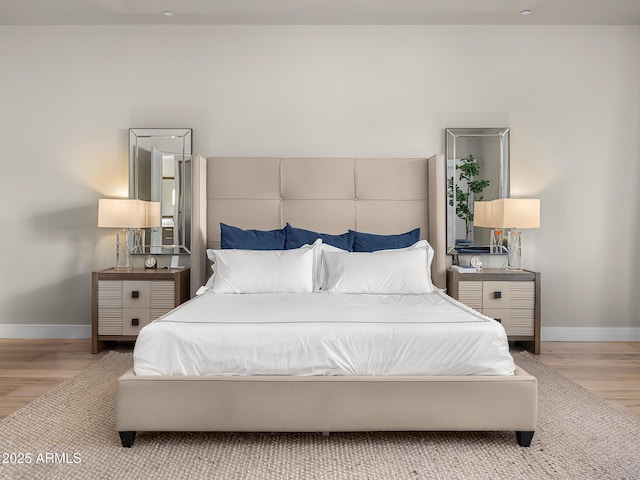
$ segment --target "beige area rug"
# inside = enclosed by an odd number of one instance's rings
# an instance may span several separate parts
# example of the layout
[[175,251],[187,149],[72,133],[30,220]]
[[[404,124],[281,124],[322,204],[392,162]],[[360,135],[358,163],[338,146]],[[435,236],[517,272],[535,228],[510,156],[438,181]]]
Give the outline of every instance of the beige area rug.
[[132,355],[112,352],[51,391],[0,422],[0,479],[192,479],[209,478],[232,479],[508,479],[640,479],[640,420],[601,399],[543,365],[527,352],[514,354],[516,362],[540,380],[540,414],[539,425],[530,448],[518,447],[513,432],[479,432],[339,433],[326,437],[316,434],[162,433],[139,433],[132,449],[122,448],[115,429],[114,412],[115,381],[132,363]]

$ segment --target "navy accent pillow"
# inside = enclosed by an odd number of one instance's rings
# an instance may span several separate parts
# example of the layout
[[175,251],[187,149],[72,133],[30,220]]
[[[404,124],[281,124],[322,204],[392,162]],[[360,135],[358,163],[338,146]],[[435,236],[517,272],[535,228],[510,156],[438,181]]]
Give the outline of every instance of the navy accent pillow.
[[221,234],[221,249],[228,249],[265,250],[283,250],[285,243],[285,233],[284,228],[270,231],[252,230],[245,230],[232,226],[220,222]]
[[370,252],[389,249],[396,249],[408,247],[420,240],[420,227],[405,233],[392,235],[382,235],[372,234],[355,231],[349,231],[355,233],[353,248],[353,252]]
[[348,251],[352,251],[354,239],[354,234],[350,231],[340,235],[336,235],[321,233],[293,227],[287,223],[285,227],[286,238],[285,241],[285,249],[293,249],[298,248],[306,244],[312,244],[318,238],[322,239],[323,243]]

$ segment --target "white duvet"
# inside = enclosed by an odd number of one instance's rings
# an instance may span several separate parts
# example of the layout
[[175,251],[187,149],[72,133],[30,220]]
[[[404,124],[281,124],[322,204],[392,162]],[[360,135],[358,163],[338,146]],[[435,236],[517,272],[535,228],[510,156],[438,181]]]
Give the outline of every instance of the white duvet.
[[497,322],[466,307],[439,291],[423,295],[372,295],[327,293],[261,294],[205,294],[193,299],[143,328],[138,337],[134,351],[134,372],[139,375],[301,375],[403,376],[448,375],[512,375],[515,369],[504,328]]

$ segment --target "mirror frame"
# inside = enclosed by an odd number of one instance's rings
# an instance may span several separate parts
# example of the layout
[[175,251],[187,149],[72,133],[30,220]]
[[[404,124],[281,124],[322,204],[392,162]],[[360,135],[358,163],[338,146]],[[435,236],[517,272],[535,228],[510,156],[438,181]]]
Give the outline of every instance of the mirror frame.
[[[494,198],[483,197],[483,200],[492,200],[496,198],[507,198],[510,194],[510,127],[489,127],[485,128],[445,128],[445,152],[447,171],[447,185],[450,179],[449,169],[458,159],[456,142],[461,138],[470,137],[482,137],[497,141],[498,159],[498,196]],[[446,204],[447,212],[447,254],[466,253],[491,254],[489,243],[473,242],[474,232],[472,238],[472,242],[460,247],[456,244],[456,232],[455,225],[457,220],[456,209],[456,199],[454,194],[453,205],[450,205],[448,195]],[[454,183],[457,177],[453,175]]]
[[[129,128],[129,198],[139,198],[139,178],[141,174],[139,156],[142,142],[148,149],[171,146],[171,153],[177,154],[179,158],[176,162],[175,183],[175,200],[178,212],[174,215],[173,244],[154,244],[153,238],[163,237],[163,227],[144,229],[146,241],[143,252],[131,252],[132,254],[147,255],[163,255],[190,254],[191,240],[191,190],[192,128]],[[162,176],[159,184],[164,182]],[[161,198],[153,200],[161,201]]]

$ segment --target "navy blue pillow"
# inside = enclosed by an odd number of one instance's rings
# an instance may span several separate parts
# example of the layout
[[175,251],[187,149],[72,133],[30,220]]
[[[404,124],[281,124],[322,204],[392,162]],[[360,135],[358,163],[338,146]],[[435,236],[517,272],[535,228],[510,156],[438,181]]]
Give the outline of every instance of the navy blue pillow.
[[232,226],[220,222],[221,234],[221,249],[228,249],[266,250],[283,250],[285,243],[285,233],[284,228],[270,231],[252,230],[245,230]]
[[285,249],[293,249],[298,248],[306,244],[311,244],[319,238],[322,239],[323,243],[348,251],[352,251],[354,239],[354,234],[350,231],[340,235],[336,235],[321,233],[293,227],[287,223],[285,227],[286,238],[285,241]]
[[355,234],[353,248],[353,252],[370,252],[389,249],[396,249],[408,247],[420,240],[420,227],[405,233],[393,235],[381,235],[365,233],[354,231],[348,231]]

